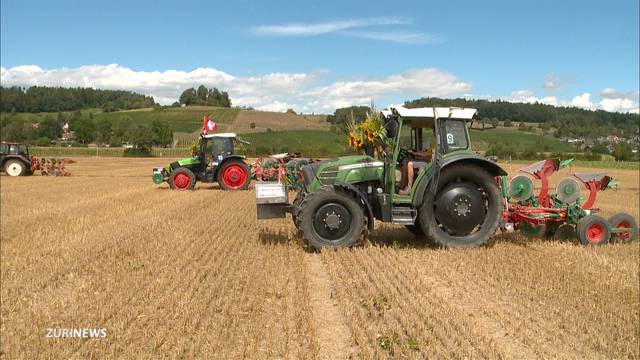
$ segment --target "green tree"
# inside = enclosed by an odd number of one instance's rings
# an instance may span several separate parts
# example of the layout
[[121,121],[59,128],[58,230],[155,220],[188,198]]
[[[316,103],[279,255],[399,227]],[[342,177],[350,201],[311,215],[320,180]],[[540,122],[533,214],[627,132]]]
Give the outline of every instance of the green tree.
[[74,133],[74,138],[79,142],[84,144],[91,143],[95,138],[95,130],[94,123],[86,117],[75,118],[75,114],[70,124],[70,128]]
[[197,99],[203,104],[205,104],[207,99],[208,91],[208,90],[204,85],[200,85],[197,90],[196,93]]
[[144,150],[150,150],[153,145],[154,141],[154,135],[148,126],[141,124],[137,124],[129,129],[129,135],[128,133],[129,142],[133,145],[135,149]]
[[154,135],[154,143],[158,145],[164,146],[172,144],[173,139],[173,132],[167,120],[156,120],[158,119],[152,121],[151,129]]
[[183,104],[187,106],[194,104],[196,102],[197,98],[196,90],[192,88],[191,88],[184,90],[179,99],[181,105],[182,104]]
[[634,155],[631,146],[626,143],[622,142],[615,145],[612,154],[615,157],[616,161],[629,161],[633,159]]
[[55,140],[61,137],[62,131],[60,123],[51,116],[47,116],[45,119],[40,122],[37,132],[36,132],[38,137],[42,137],[46,138],[50,140]]
[[112,129],[112,125],[110,121],[95,121],[95,139],[97,143],[102,144],[106,143],[110,143],[111,139]]
[[13,118],[8,119],[6,123],[3,123],[2,132],[2,139],[8,141],[20,142],[25,140],[24,127],[24,121],[16,117],[11,117]]

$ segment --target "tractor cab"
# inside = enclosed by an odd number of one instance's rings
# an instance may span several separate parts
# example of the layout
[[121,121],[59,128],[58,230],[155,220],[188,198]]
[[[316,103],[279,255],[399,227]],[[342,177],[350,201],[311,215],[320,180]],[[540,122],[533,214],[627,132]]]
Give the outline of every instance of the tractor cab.
[[201,136],[199,146],[199,155],[201,159],[201,163],[205,165],[210,165],[207,163],[217,163],[221,162],[228,157],[234,155],[235,143],[237,141],[241,142],[241,140],[237,139],[235,133],[214,133]]
[[476,109],[452,108],[420,108],[410,109],[399,106],[391,106],[387,109],[381,111],[387,123],[387,135],[391,141],[391,147],[387,153],[385,161],[385,184],[387,188],[387,193],[394,194],[394,198],[399,202],[412,202],[417,189],[417,185],[436,177],[443,159],[458,155],[472,154],[466,122],[472,120],[476,113]]

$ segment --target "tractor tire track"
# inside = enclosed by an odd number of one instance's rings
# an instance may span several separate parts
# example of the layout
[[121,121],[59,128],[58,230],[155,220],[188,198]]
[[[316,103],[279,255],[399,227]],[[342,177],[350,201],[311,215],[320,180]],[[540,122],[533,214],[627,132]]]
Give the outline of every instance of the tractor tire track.
[[322,359],[348,359],[354,357],[354,350],[351,332],[341,312],[333,293],[332,285],[326,268],[319,254],[306,254],[305,261],[308,271],[308,275],[310,299],[319,350],[318,357]]

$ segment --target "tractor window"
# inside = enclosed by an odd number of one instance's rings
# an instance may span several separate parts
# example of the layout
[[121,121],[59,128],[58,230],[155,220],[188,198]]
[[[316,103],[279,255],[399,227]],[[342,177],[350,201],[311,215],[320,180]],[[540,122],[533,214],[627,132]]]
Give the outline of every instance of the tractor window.
[[403,126],[402,131],[400,137],[400,147],[404,149],[410,149],[423,151],[429,149],[431,145],[435,143],[435,137],[433,133],[433,128],[428,127],[422,128],[412,128],[408,126]]
[[233,138],[214,138],[212,145],[212,157],[213,161],[218,161],[222,160],[228,156],[233,154],[233,148],[234,150],[233,142]]
[[445,137],[443,142],[445,146],[447,152],[466,149],[468,148],[468,142],[466,128],[464,120],[450,120],[446,122],[446,132]]
[[3,154],[7,154],[8,152],[8,145],[6,144],[0,144],[0,153]]

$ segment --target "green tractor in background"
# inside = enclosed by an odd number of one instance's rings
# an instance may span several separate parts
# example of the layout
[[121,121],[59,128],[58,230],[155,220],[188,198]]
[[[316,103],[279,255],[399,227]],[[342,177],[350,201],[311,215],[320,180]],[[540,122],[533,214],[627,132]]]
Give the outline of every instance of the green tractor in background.
[[[502,168],[472,151],[466,122],[474,119],[477,110],[465,108],[405,108],[401,106],[392,106],[380,112],[384,119],[387,140],[379,160],[369,155],[348,156],[313,163],[302,168],[304,184],[292,204],[288,204],[288,188],[280,182],[256,182],[257,219],[283,218],[289,211],[300,235],[309,247],[316,249],[354,246],[360,243],[368,232],[374,230],[374,219],[404,225],[415,234],[431,238],[441,245],[452,247],[471,247],[486,243],[498,227],[504,207],[499,186],[495,178],[507,174]],[[412,156],[410,149],[421,151],[429,148],[429,139],[435,146],[431,160],[416,173],[409,191],[401,191],[402,184],[407,182],[400,172]]]
[[173,190],[193,190],[197,181],[207,183],[218,182],[221,188],[225,190],[243,190],[248,188],[251,179],[250,168],[245,162],[246,157],[235,153],[235,143],[249,144],[248,142],[238,139],[234,133],[214,133],[200,136],[197,150],[194,156],[173,162],[164,167],[154,168],[152,177],[154,184],[161,184],[166,181]]

